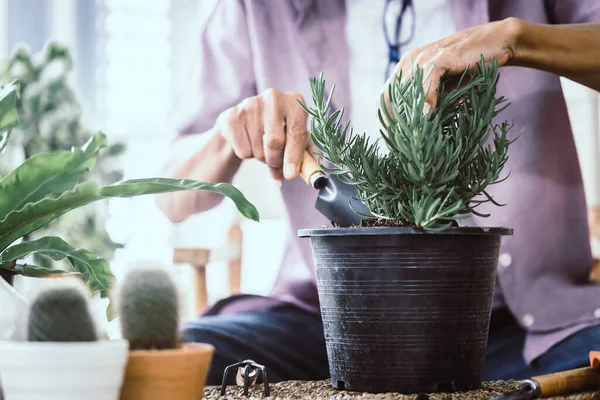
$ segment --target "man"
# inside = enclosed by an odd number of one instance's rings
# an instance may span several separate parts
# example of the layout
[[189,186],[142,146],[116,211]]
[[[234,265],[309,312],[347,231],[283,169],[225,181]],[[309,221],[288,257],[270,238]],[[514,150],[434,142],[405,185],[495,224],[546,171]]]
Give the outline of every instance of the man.
[[[315,193],[298,176],[303,151],[311,146],[306,117],[295,100],[300,97],[310,104],[308,77],[324,72],[328,85],[337,85],[333,108],[344,107],[357,130],[377,133],[376,110],[390,61],[394,68],[396,46],[389,53],[381,23],[385,0],[222,0],[218,2],[202,32],[197,69],[190,84],[190,96],[182,99],[182,107],[189,106],[176,141],[189,149],[196,137],[209,135],[210,139],[186,158],[174,153],[166,172],[173,177],[215,182],[230,182],[243,160],[253,158],[265,162],[280,185],[291,226],[279,276],[271,296],[235,296],[217,303],[202,318],[186,327],[183,339],[213,343],[217,347],[208,383],[219,384],[226,365],[248,358],[268,366],[270,380],[328,378],[328,372],[310,244],[297,238],[297,229],[322,226],[328,223],[314,208]],[[600,46],[598,25],[549,26],[545,24],[578,24],[600,20],[600,2],[592,0],[571,1],[413,0],[413,5],[394,2],[386,7],[385,21],[392,24],[403,9],[406,22],[414,6],[412,41],[405,40],[406,31],[387,39],[391,44],[402,43],[400,51],[405,55],[395,67],[394,75],[416,61],[432,71],[428,78],[434,83],[443,74],[455,74],[479,60],[479,53],[498,60],[502,67],[498,93],[508,98],[512,105],[500,116],[526,131],[512,149],[506,169],[512,177],[501,185],[501,199],[508,206],[493,210],[492,216],[481,223],[515,228],[515,236],[503,238],[484,379],[523,378],[538,374],[585,365],[588,351],[600,340],[600,287],[588,283],[592,260],[589,245],[584,190],[558,73],[599,90]],[[219,204],[221,198],[209,192],[180,192],[159,197],[160,207],[174,223]],[[429,104],[435,108],[435,93],[430,93]]]

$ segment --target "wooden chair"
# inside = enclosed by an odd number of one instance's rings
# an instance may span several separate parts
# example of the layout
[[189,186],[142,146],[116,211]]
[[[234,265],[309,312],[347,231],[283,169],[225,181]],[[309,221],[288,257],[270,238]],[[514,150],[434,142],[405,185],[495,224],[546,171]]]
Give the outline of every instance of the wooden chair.
[[229,231],[226,245],[222,248],[211,249],[201,248],[174,248],[173,262],[177,264],[189,264],[193,269],[193,278],[194,310],[196,314],[200,313],[208,306],[208,292],[206,274],[206,267],[211,262],[226,262],[228,270],[228,287],[229,295],[238,294],[241,289],[241,271],[242,241],[243,237],[241,228],[239,224],[234,224]]
[[[588,211],[588,220],[590,236],[593,245],[593,241],[600,242],[600,207],[590,207]],[[592,282],[600,283],[600,254],[593,254],[594,258],[594,262],[592,268],[590,272],[590,278]]]
[[594,259],[594,261],[591,273],[590,272],[590,277],[591,281],[595,282],[600,284],[600,260],[596,259]]

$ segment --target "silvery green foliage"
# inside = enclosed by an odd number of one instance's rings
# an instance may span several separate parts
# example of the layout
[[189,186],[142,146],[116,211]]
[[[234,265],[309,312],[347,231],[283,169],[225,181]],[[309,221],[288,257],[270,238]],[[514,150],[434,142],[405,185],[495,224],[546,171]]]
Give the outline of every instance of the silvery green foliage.
[[163,268],[152,265],[146,265],[137,267],[128,272],[121,285],[117,301],[121,324],[122,336],[130,342],[130,349],[164,349],[175,348],[178,344],[179,305],[177,288],[167,272]]
[[356,187],[359,197],[376,219],[393,224],[414,226],[435,230],[441,230],[457,224],[457,220],[472,214],[487,217],[477,211],[475,207],[488,202],[499,205],[487,192],[488,186],[502,181],[500,174],[508,158],[508,147],[512,142],[506,136],[511,127],[507,121],[495,125],[492,120],[506,108],[504,98],[496,96],[496,88],[499,77],[495,60],[489,65],[482,59],[472,70],[467,68],[453,91],[448,89],[453,82],[443,78],[437,88],[438,100],[434,112],[427,111],[425,101],[428,89],[424,85],[424,70],[416,64],[413,76],[403,82],[401,73],[393,79],[386,93],[389,103],[389,108],[382,94],[379,114],[381,139],[386,148],[381,152],[380,141],[371,142],[367,134],[354,134],[349,121],[343,125],[343,109],[330,111],[331,94],[325,99],[325,82],[322,77],[309,79],[314,105],[312,109],[301,104],[311,117],[311,138],[323,158],[331,164],[333,168],[323,167],[329,173],[339,175],[341,180]]
[[49,279],[42,281],[32,299],[28,314],[27,341],[59,342],[85,342],[98,340],[97,333],[90,306],[90,293],[84,282],[77,278]]
[[[73,62],[69,48],[55,42],[51,42],[41,51],[35,53],[25,47],[18,47],[0,66],[2,82],[18,81],[20,94],[16,105],[19,117],[19,125],[15,127],[6,151],[0,159],[0,179],[24,161],[42,153],[67,150],[83,145],[93,133],[85,127],[83,122],[84,112],[72,84]],[[112,241],[105,228],[108,217],[107,205],[99,203],[91,206],[76,209],[58,218],[39,230],[26,236],[24,240],[34,240],[46,236],[59,236],[77,248],[84,248],[106,259],[111,259],[116,248],[123,246]],[[87,172],[88,178],[104,185],[116,182],[123,178],[123,173],[116,166],[125,150],[124,143],[115,143],[108,145],[93,169]],[[68,269],[66,263],[38,255],[33,255],[36,264],[48,268],[58,268]]]

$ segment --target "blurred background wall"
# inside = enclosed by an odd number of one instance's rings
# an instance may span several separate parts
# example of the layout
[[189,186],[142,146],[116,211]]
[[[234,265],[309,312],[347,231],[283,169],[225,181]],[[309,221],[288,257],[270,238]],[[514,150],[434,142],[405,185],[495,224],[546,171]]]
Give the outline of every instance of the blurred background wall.
[[[125,150],[115,167],[123,170],[124,178],[157,176],[159,167],[165,159],[165,151],[174,130],[169,118],[175,96],[187,84],[186,78],[194,58],[200,29],[217,0],[0,0],[0,54],[4,60],[21,47],[33,54],[41,54],[51,40],[68,47],[74,66],[68,78],[82,109],[82,122],[90,131],[103,130],[111,143],[124,143]],[[226,244],[228,230],[239,218],[229,201],[209,212],[192,218],[175,227],[157,210],[151,196],[128,200],[114,200],[109,203],[106,216],[106,230],[112,240],[125,246],[114,250],[111,264],[118,279],[131,261],[141,258],[156,260],[171,266],[174,247],[220,248]],[[274,280],[282,249],[279,245],[286,227],[279,191],[270,180],[263,165],[251,161],[245,163],[235,183],[258,208],[264,221],[259,224],[239,220],[243,233],[241,291],[254,293],[268,293]],[[598,94],[564,79],[564,86],[579,152],[589,205],[592,209],[600,205],[599,147],[598,142],[600,131]],[[227,271],[223,262],[211,262],[207,269],[208,293],[210,303],[228,294]],[[174,275],[178,277],[185,299],[184,317],[193,317],[191,275],[190,265],[172,265]],[[245,174],[264,174],[263,186],[244,186]]]

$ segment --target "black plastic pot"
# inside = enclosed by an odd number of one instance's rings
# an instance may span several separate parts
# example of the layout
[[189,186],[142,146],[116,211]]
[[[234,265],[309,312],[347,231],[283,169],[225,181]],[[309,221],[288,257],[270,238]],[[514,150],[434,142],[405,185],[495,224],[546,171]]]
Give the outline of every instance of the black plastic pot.
[[328,356],[332,385],[339,389],[377,393],[384,392],[423,393],[461,391],[479,388],[481,384],[501,236],[513,234],[511,229],[497,228],[457,227],[438,233],[426,232],[420,229],[375,227],[371,228],[356,228],[300,230],[299,237],[310,237],[314,257],[319,298]]

